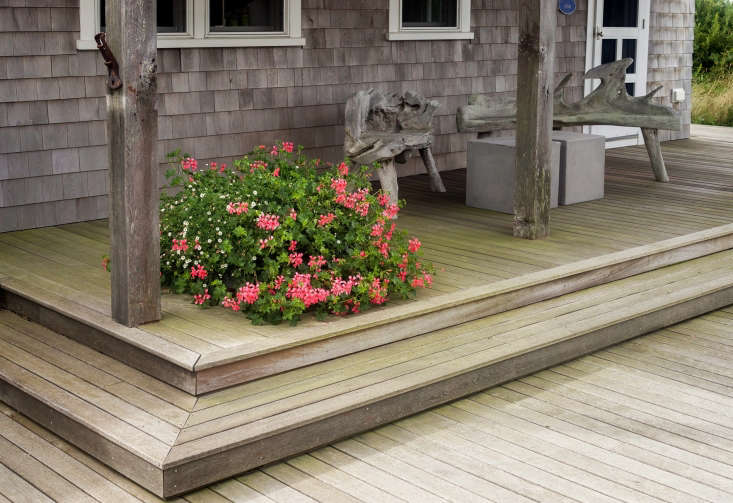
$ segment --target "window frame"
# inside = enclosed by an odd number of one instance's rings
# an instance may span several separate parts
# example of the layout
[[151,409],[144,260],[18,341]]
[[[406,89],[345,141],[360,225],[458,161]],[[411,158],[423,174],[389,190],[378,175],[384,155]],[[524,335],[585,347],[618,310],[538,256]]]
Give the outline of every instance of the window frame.
[[[209,24],[209,0],[186,0],[186,21],[187,33],[158,33],[157,44],[158,49],[168,48],[244,47],[305,46],[305,40],[302,36],[301,0],[285,0],[284,27],[283,32],[211,32]],[[80,38],[77,42],[77,50],[97,50],[94,34],[99,33],[100,5],[99,0],[80,0]]]
[[402,24],[402,0],[389,0],[389,30],[387,35],[387,39],[396,41],[403,40],[449,40],[466,39],[470,40],[474,39],[474,35],[471,31],[471,0],[457,0],[457,27],[404,27]]

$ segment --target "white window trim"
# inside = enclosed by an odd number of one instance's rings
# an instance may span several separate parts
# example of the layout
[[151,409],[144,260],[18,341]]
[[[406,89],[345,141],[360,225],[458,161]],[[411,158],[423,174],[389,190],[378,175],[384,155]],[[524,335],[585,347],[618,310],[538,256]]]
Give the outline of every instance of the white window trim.
[[[236,32],[209,32],[209,17],[208,0],[186,0],[188,33],[159,33],[157,37],[157,48],[164,48],[244,47],[297,46],[305,46],[305,40],[302,36],[301,13],[301,0],[285,0],[285,11],[284,16],[285,28],[283,32],[272,33],[268,32],[248,33]],[[99,32],[99,0],[80,0],[80,38],[77,42],[77,50],[97,50],[94,35]]]
[[403,27],[401,18],[402,12],[402,0],[389,0],[389,31],[387,35],[387,40],[442,40],[473,39],[475,35],[471,31],[471,0],[457,0],[458,8],[457,22],[459,26],[453,27],[427,28]]

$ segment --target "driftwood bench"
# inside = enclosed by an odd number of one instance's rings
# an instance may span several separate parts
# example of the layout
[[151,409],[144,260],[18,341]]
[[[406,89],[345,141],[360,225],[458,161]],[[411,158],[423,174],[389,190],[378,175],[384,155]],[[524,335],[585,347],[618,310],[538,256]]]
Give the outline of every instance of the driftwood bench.
[[431,151],[433,140],[432,121],[435,110],[440,106],[438,102],[426,99],[409,91],[402,95],[390,93],[386,95],[372,88],[355,94],[347,100],[345,112],[345,154],[354,162],[361,165],[371,165],[378,161],[382,165],[376,172],[384,191],[389,193],[392,202],[396,203],[398,199],[398,184],[395,162],[405,163],[415,152],[419,152],[430,178],[430,188],[436,192],[446,192]]
[[[596,67],[585,73],[585,79],[601,79],[601,85],[580,101],[570,104],[565,102],[563,90],[570,78],[570,74],[563,78],[555,90],[553,120],[555,126],[604,125],[628,126],[641,128],[652,169],[657,180],[661,182],[669,181],[661,150],[658,134],[659,129],[681,131],[681,117],[679,113],[668,107],[651,103],[651,99],[663,86],[659,86],[643,97],[632,97],[628,95],[625,84],[626,69],[634,62],[630,57]],[[516,99],[512,97],[490,97],[482,95],[474,95],[469,98],[469,105],[459,108],[457,115],[458,130],[462,132],[478,132],[479,136],[489,134],[496,131],[516,128]]]

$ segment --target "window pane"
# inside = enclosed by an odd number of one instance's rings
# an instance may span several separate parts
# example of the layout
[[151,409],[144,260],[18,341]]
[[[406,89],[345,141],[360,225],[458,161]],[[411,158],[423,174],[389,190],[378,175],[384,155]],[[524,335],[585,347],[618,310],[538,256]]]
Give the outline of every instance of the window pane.
[[214,32],[280,32],[284,31],[284,0],[210,0],[210,30]]
[[402,25],[405,27],[457,27],[458,0],[402,0]]
[[616,61],[617,39],[602,39],[601,56],[601,64],[604,64]]
[[[158,33],[186,33],[186,0],[157,0],[157,9]],[[105,32],[106,26],[105,12],[106,4],[105,0],[100,0],[100,30]]]
[[629,95],[630,96],[635,96],[635,83],[627,83],[625,84],[627,92]]
[[627,70],[627,74],[634,74],[635,72],[636,49],[636,45],[637,43],[636,39],[623,39],[622,44],[622,58],[633,58],[634,61]]
[[638,0],[605,0],[603,7],[603,26],[608,27],[636,27],[638,24]]
[[186,4],[185,0],[157,0],[157,21],[159,33],[178,33],[186,31]]

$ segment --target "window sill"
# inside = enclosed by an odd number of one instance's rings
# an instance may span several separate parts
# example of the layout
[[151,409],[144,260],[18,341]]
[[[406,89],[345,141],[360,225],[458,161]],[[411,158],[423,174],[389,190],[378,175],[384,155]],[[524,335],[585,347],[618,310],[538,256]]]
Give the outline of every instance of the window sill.
[[409,31],[389,32],[387,35],[387,40],[393,41],[414,40],[474,40],[474,32],[442,31],[420,31],[416,30],[414,31]]
[[[157,42],[158,49],[169,48],[205,48],[228,47],[266,47],[305,46],[305,38],[277,37],[262,37],[250,38],[230,37],[213,37],[201,39],[187,38],[168,38],[158,37]],[[77,50],[97,50],[97,46],[95,40],[77,40],[76,44]]]

